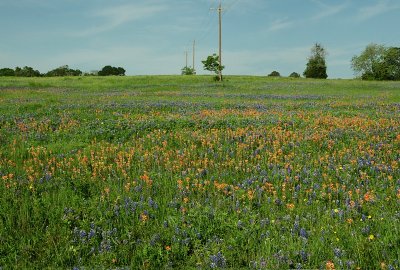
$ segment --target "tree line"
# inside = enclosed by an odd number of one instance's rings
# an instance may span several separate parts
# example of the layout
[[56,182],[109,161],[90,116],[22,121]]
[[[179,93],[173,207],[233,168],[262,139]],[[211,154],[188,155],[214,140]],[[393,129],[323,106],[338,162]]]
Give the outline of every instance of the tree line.
[[[387,47],[383,45],[373,44],[369,44],[361,54],[354,56],[351,60],[351,66],[355,73],[357,78],[365,80],[400,80],[400,47]],[[303,76],[307,78],[326,79],[328,78],[326,61],[327,51],[320,43],[316,43],[311,49],[311,53],[306,64],[306,68],[303,73]],[[217,74],[226,67],[219,65],[219,57],[215,54],[208,56],[206,60],[202,61],[205,70],[213,72]],[[184,67],[182,70],[182,75],[193,75],[193,68]],[[281,77],[280,73],[277,71],[273,71],[267,76],[272,77]],[[294,72],[288,76],[294,78],[299,78],[301,74]]]
[[125,76],[125,69],[121,67],[113,67],[109,65],[105,66],[99,71],[94,71],[85,73],[78,69],[72,69],[67,65],[62,66],[42,74],[39,71],[27,66],[23,67],[24,68],[17,67],[14,69],[8,68],[4,68],[0,69],[0,76],[4,76],[27,77],[54,77],[75,76],[109,76],[113,75],[118,76]]

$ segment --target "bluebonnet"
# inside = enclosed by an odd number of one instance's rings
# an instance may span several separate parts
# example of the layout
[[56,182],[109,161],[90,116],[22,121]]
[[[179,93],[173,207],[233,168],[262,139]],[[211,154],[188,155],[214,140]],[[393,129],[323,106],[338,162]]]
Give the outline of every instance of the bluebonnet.
[[340,258],[342,255],[342,250],[341,250],[338,248],[334,248],[333,252],[334,252],[335,257],[336,257]]
[[301,259],[303,262],[307,262],[309,257],[309,255],[306,251],[302,250],[300,250],[299,254]]
[[222,253],[220,251],[215,255],[211,255],[210,258],[211,263],[210,266],[212,268],[222,268],[226,267],[226,260]]
[[308,238],[308,234],[307,231],[303,228],[301,228],[299,234],[300,236],[306,239]]

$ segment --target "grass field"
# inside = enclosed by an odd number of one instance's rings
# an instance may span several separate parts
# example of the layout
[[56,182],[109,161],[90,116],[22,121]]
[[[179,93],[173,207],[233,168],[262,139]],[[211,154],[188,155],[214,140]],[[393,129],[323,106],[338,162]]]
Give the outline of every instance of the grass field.
[[400,82],[365,82],[353,80],[317,80],[251,77],[226,77],[224,84],[213,83],[209,76],[137,76],[139,77],[19,78],[0,78],[0,268],[133,269],[400,269]]

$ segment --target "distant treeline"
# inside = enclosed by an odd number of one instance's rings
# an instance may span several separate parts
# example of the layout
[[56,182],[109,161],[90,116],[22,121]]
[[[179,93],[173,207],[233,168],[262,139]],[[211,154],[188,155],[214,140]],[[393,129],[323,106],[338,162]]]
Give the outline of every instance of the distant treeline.
[[31,67],[26,66],[22,68],[18,67],[14,69],[8,68],[4,68],[0,69],[0,76],[5,76],[26,77],[50,77],[73,76],[108,76],[112,75],[121,76],[125,76],[125,69],[121,67],[113,67],[108,65],[104,67],[99,71],[83,72],[78,69],[72,69],[67,65],[62,66],[47,72],[48,73],[41,73],[37,70],[36,70]]

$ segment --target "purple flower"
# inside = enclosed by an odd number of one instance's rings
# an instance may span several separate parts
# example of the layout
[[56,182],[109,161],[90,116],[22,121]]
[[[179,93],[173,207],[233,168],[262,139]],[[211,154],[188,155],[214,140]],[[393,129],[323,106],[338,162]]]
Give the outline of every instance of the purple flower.
[[308,234],[307,231],[303,228],[301,228],[299,234],[300,236],[306,239],[308,238]]
[[211,262],[210,267],[213,268],[222,268],[226,267],[226,260],[222,253],[220,251],[215,255],[211,255],[210,258]]
[[306,251],[302,250],[300,250],[299,254],[301,258],[301,259],[303,262],[307,262],[308,261],[309,255]]
[[89,239],[93,238],[95,236],[96,232],[94,229],[90,229],[88,236]]
[[338,248],[334,248],[333,252],[334,252],[335,257],[340,258],[342,255],[342,250],[341,250]]

